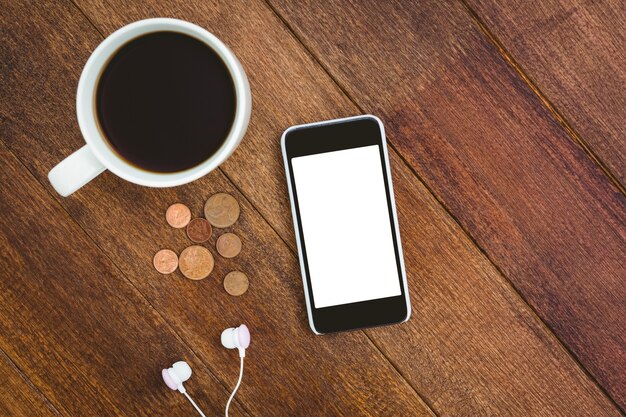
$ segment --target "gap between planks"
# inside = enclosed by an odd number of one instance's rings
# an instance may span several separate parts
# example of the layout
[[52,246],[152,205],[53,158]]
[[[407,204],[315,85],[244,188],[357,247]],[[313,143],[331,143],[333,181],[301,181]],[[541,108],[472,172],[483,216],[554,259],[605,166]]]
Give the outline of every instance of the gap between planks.
[[[498,50],[503,57],[537,96],[572,140],[582,148],[582,149],[602,171],[608,178],[611,183],[621,192],[623,196],[626,196],[626,190],[609,169],[582,138],[565,118],[542,92],[535,83],[525,72],[499,40],[486,25],[480,17],[466,2],[466,0],[459,0],[466,9],[474,22],[485,36]],[[571,351],[567,345],[560,343],[563,347],[575,361],[585,373],[605,395],[620,412],[624,415],[623,411],[616,401],[610,394],[583,365],[575,354]],[[555,336],[557,340],[561,341],[554,333],[548,324],[544,322],[535,309],[527,302],[532,311],[539,317]],[[521,293],[519,293],[520,297],[526,301]]]
[[[47,406],[50,411],[57,416],[68,415],[69,413],[64,409],[65,413],[61,413],[41,390],[37,386],[33,384],[30,378],[26,374],[13,360],[1,347],[0,350],[0,356],[4,358],[8,363],[24,381],[27,385],[35,391]],[[17,162],[21,164],[21,160]]]
[[473,21],[485,36],[498,50],[502,56],[530,88],[545,106],[571,139],[576,143],[601,170],[608,178],[613,185],[626,197],[626,190],[620,182],[606,165],[568,121],[556,107],[539,88],[535,82],[531,79],[499,40],[487,26],[477,13],[475,12],[465,0],[458,0],[466,9]]
[[[388,142],[389,145],[418,180],[462,231],[465,235],[495,269],[512,291],[529,309],[532,313],[547,330],[561,348],[565,351],[581,370],[600,390],[604,394],[621,414],[621,409],[614,399],[586,368],[572,351],[566,346],[523,295],[515,286],[502,270],[449,209],[444,202],[436,194],[398,150],[392,142]],[[567,133],[602,170],[616,188],[626,197],[626,191],[610,171],[595,154],[567,121],[541,92],[510,56],[498,40],[491,33],[478,16],[463,0],[459,0],[467,10],[473,21],[481,30],[491,43],[493,43],[507,61],[537,96]],[[274,7],[269,0],[263,0],[285,26],[296,40],[300,43],[309,56],[320,66],[338,88],[360,112],[367,113],[356,100],[336,78],[327,66],[314,54],[312,50],[296,32],[292,26]],[[429,408],[435,412],[432,404],[422,398]],[[383,354],[403,377],[399,369]],[[378,348],[371,338],[366,334],[372,343]]]

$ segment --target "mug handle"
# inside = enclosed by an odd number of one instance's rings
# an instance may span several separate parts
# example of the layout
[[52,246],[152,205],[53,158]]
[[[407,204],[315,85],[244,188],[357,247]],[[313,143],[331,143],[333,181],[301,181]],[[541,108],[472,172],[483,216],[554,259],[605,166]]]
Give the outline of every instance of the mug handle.
[[68,196],[90,181],[106,169],[104,165],[98,160],[87,144],[80,149],[76,151],[55,166],[48,174],[49,181],[57,192],[64,197]]

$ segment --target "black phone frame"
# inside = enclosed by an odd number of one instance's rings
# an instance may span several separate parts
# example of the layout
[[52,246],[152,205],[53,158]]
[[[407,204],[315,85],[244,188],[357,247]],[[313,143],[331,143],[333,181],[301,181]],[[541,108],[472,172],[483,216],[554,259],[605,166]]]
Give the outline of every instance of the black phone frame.
[[[383,125],[378,118],[368,115],[292,127],[284,133],[282,143],[292,202],[292,210],[299,252],[310,324],[314,332],[320,334],[393,324],[406,321],[410,316],[410,306],[396,213]],[[361,147],[378,145],[386,195],[401,294],[396,296],[320,308],[316,308],[312,289],[303,230],[299,210],[296,184],[293,175],[292,158]]]

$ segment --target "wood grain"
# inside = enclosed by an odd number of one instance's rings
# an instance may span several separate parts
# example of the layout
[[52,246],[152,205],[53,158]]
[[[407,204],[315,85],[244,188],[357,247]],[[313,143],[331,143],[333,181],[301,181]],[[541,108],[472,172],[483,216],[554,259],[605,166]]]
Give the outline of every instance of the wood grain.
[[[154,416],[189,415],[190,410],[182,397],[171,392],[162,382],[160,371],[165,365],[184,357],[196,370],[197,376],[189,387],[196,400],[212,414],[220,414],[228,392],[202,364],[194,354],[171,330],[156,312],[65,212],[4,146],[0,144],[0,182],[7,191],[0,193],[0,208],[5,226],[0,233],[0,268],[3,272],[0,281],[0,347],[25,374],[59,412],[65,415],[115,415]],[[50,408],[46,403],[31,401],[20,406],[28,409],[28,415],[42,415]],[[237,404],[237,413],[243,413]],[[20,410],[13,406],[10,412]]]
[[[405,252],[414,307],[413,319],[405,325],[367,332],[400,371],[441,415],[519,414],[584,415],[618,414],[612,406],[487,260],[398,158],[392,158]],[[78,4],[105,34],[127,22],[155,14],[184,18],[201,24],[225,40],[241,60],[250,77],[255,102],[250,130],[241,146],[222,168],[286,242],[294,248],[278,144],[281,131],[291,124],[351,114],[358,111],[341,93],[324,72],[302,49],[271,11],[255,3],[219,5],[204,3],[190,6],[185,2],[163,4],[143,3],[129,7],[119,1],[110,8],[87,2]],[[281,275],[297,286],[298,291],[283,299],[302,300],[297,270],[292,267]],[[297,337],[307,337],[304,312],[300,310],[303,333]],[[255,291],[255,277],[251,277],[251,288],[242,300]],[[273,253],[275,246],[262,243],[266,253]],[[244,242],[244,248],[249,248],[258,237]],[[248,313],[258,315],[253,307]],[[101,233],[102,226],[93,232]],[[295,258],[286,262],[295,264]]]
[[[171,189],[147,189],[127,183],[107,173],[61,203],[106,254],[76,254],[81,262],[99,262],[110,257],[127,278],[219,379],[224,386],[233,387],[238,371],[237,353],[222,348],[219,338],[220,330],[246,321],[254,334],[247,358],[243,385],[237,395],[244,407],[255,415],[432,415],[414,391],[362,332],[337,337],[317,338],[308,330],[295,258],[281,240],[218,170],[205,178],[190,185]],[[43,184],[48,169],[82,141],[75,121],[73,97],[76,80],[86,57],[99,41],[99,35],[69,3],[27,6],[14,5],[6,11],[15,42],[2,49],[2,62],[11,62],[12,70],[3,87],[5,92],[14,91],[9,105],[3,105],[2,112],[7,121],[3,137]],[[210,278],[197,282],[184,279],[180,274],[164,277],[153,270],[151,262],[153,254],[165,244],[179,252],[189,244],[183,230],[170,229],[163,215],[171,202],[183,202],[191,208],[193,216],[202,216],[202,207],[207,198],[218,191],[228,192],[238,199],[242,208],[240,219],[230,230],[238,233],[247,249],[234,260],[219,260]],[[172,360],[135,348],[126,364],[130,372],[137,375],[157,369]],[[110,319],[103,326],[77,322],[76,326],[87,326],[104,338],[116,344],[115,352],[128,349],[115,332],[122,318],[113,311],[125,311],[118,305],[111,305]],[[221,288],[221,279],[232,269],[240,269],[250,277],[250,291],[235,300]],[[136,416],[151,397],[166,401],[181,400],[167,393],[163,385],[136,392],[142,396],[134,402],[127,396],[110,397],[109,402],[126,401],[137,411],[125,413]],[[199,373],[189,385],[213,395],[211,415],[217,415],[226,398],[220,390],[199,383],[207,377]],[[152,336],[140,318],[130,316],[128,327],[142,337],[155,337],[147,345],[156,350],[162,348],[156,335]],[[68,353],[68,358],[78,357],[83,360],[92,355],[90,345],[98,342],[95,338],[87,344],[75,342],[76,350]],[[89,289],[67,285],[68,296],[79,297]],[[108,355],[98,363],[98,373],[110,367]],[[129,295],[118,290],[118,303],[127,303]],[[54,271],[70,281],[74,274],[59,269]],[[92,279],[101,275],[87,269],[81,274]],[[52,392],[55,387],[41,380],[41,388]],[[101,276],[102,283],[124,278]],[[94,383],[103,384],[104,376],[96,373]],[[38,82],[47,74],[55,83]],[[53,247],[45,247],[60,257],[64,254]],[[215,234],[205,246],[215,248]],[[77,406],[89,407],[90,398]],[[72,313],[66,305],[58,311]],[[133,363],[132,358],[140,355],[144,358]]]
[[29,381],[15,366],[3,352],[0,352],[0,394],[0,414],[4,416],[29,417],[33,415],[33,410],[37,410],[38,415],[43,416],[59,416],[61,415],[47,400],[43,395],[32,386]]
[[463,5],[429,1],[418,3],[385,2],[375,5],[363,2],[299,3],[272,1],[280,14],[340,84],[365,111],[381,114],[388,124],[390,139],[411,166],[572,352],[623,409],[626,404],[626,288],[623,281],[626,276],[626,200],[581,149],[576,145],[526,84],[478,28]]
[[626,183],[626,70],[623,64],[626,57],[626,8],[623,2],[617,1],[592,2],[555,0],[544,1],[534,4],[509,1],[469,0],[470,6],[481,18],[527,76],[535,83],[541,94],[546,96],[579,137],[606,165],[624,187]]
[[[145,17],[169,16],[187,19],[205,26],[227,42],[242,61],[250,78],[255,102],[251,126],[243,144],[222,169],[193,184],[168,190],[148,189],[130,185],[107,173],[73,196],[60,202],[124,275],[117,280],[128,279],[223,383],[230,387],[237,374],[233,353],[222,349],[215,331],[245,320],[254,333],[239,398],[251,415],[429,415],[429,410],[402,379],[403,375],[441,415],[533,414],[554,415],[617,415],[616,411],[501,276],[394,153],[392,160],[398,205],[414,309],[410,323],[368,332],[368,338],[359,332],[319,338],[308,331],[296,257],[285,243],[294,248],[278,144],[279,133],[290,124],[350,114],[358,111],[295,40],[272,11],[259,2],[221,4],[180,2],[174,3],[79,3],[87,15],[105,34],[130,21]],[[47,169],[82,143],[73,114],[73,93],[81,67],[100,37],[67,2],[28,7],[14,5],[6,13],[12,41],[0,47],[0,63],[6,63],[0,92],[11,99],[1,105],[1,137],[45,186]],[[244,251],[236,258],[216,264],[215,277],[237,268],[250,276],[250,291],[235,300],[224,292],[218,279],[195,283],[178,276],[164,277],[152,270],[151,257],[164,243],[179,251],[188,243],[183,231],[171,229],[162,217],[168,205],[178,200],[189,205],[195,216],[201,215],[203,200],[216,191],[232,192],[242,204],[242,217],[230,230],[242,236]],[[168,396],[173,401],[167,409],[183,412],[178,396]],[[194,391],[208,388],[201,386],[204,375],[193,376]],[[401,372],[397,373],[373,346],[377,345]],[[155,366],[141,363],[133,372],[140,372]],[[216,408],[223,405],[222,397],[212,403]],[[106,337],[107,329],[94,328]],[[206,245],[212,249],[216,235]],[[240,194],[228,178],[245,194]]]

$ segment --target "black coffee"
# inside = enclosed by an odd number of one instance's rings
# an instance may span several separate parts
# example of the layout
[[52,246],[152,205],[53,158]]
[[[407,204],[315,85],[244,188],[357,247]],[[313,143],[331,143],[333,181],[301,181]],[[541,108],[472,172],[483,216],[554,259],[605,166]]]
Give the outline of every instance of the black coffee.
[[208,46],[195,38],[175,32],[157,32],[134,39],[119,49],[102,72],[98,85],[96,99],[96,110],[101,129],[113,148],[127,161],[146,170],[160,172],[174,172],[192,168],[212,156],[223,144],[234,122],[236,96],[233,81],[222,59]]

